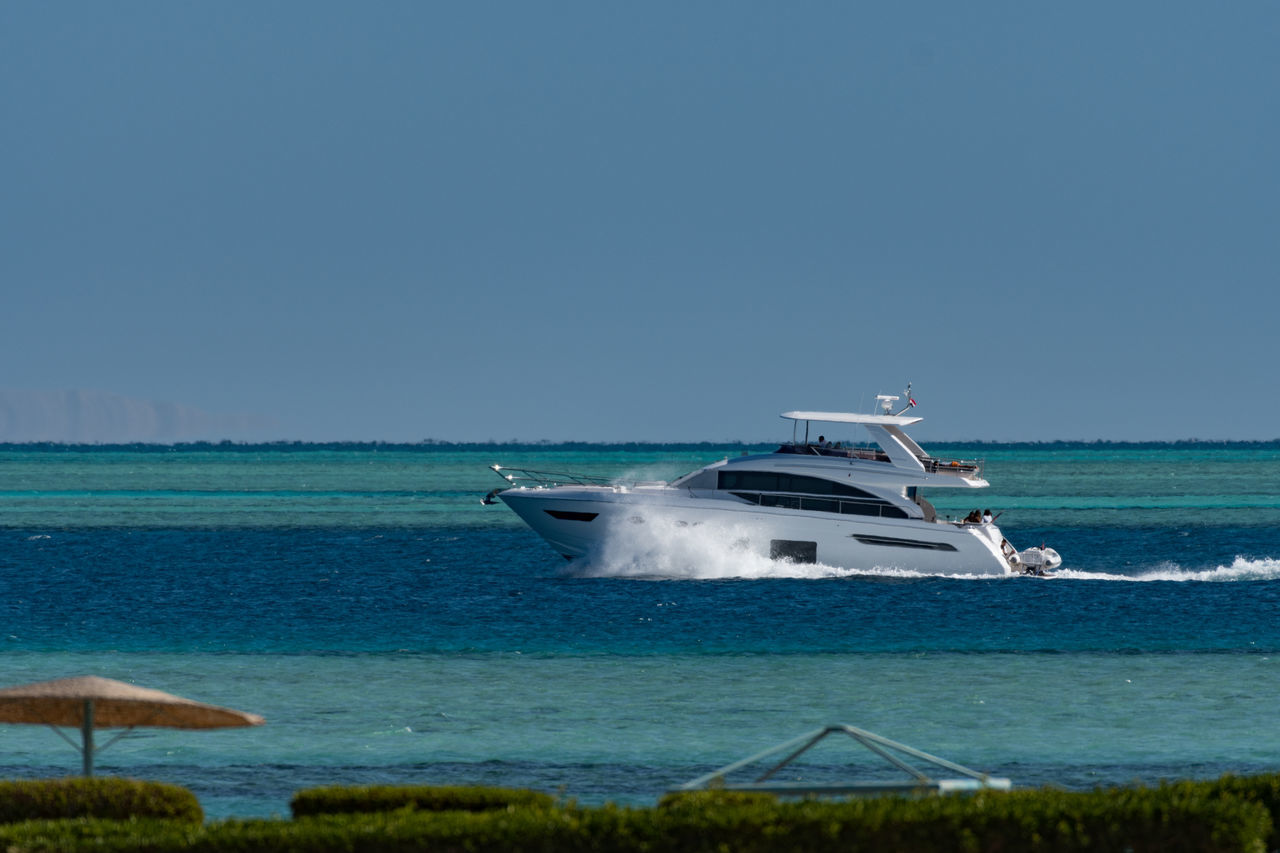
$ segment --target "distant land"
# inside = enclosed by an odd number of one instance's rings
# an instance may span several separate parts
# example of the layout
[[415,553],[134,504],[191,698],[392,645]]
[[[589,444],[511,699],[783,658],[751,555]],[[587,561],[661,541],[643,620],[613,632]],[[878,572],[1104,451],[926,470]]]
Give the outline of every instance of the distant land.
[[[758,452],[776,447],[779,441],[561,441],[548,439],[458,442],[427,437],[417,442],[366,440],[305,441],[283,438],[277,420],[257,414],[213,414],[185,404],[136,398],[95,390],[0,390],[0,444],[93,445],[175,447],[183,445],[217,446],[225,450],[246,450],[261,447],[286,450],[395,447],[428,451],[487,451],[497,447],[512,450],[617,450],[639,452],[684,450],[700,452],[723,450]],[[1192,438],[1169,441],[1105,440],[983,441],[932,439],[927,442],[930,448],[1018,448],[1183,447],[1204,448],[1249,446],[1280,450],[1280,440],[1207,440]]]
[[0,442],[13,443],[40,442],[102,444],[148,442],[163,443],[244,438],[272,426],[270,419],[256,416],[212,414],[184,404],[132,398],[108,392],[89,390],[30,391],[0,390]]

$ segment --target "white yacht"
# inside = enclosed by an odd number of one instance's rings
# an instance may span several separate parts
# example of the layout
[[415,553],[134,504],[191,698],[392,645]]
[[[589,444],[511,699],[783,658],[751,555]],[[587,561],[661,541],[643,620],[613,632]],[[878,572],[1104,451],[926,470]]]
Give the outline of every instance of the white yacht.
[[[1062,563],[1056,551],[1042,546],[1019,553],[1004,537],[992,519],[941,520],[920,490],[934,488],[980,489],[987,486],[980,461],[939,459],[929,455],[902,430],[922,419],[903,414],[916,405],[908,393],[908,405],[895,414],[892,410],[899,397],[878,395],[881,412],[874,414],[796,411],[781,415],[793,422],[793,439],[773,452],[724,459],[669,482],[612,482],[590,477],[490,466],[511,485],[491,492],[483,503],[504,502],[559,553],[570,559],[590,556],[614,534],[662,536],[675,527],[701,526],[706,535],[723,539],[724,548],[744,549],[769,558],[855,570],[902,569],[932,574],[1044,574]],[[873,443],[856,445],[811,438],[814,423],[864,427]]]

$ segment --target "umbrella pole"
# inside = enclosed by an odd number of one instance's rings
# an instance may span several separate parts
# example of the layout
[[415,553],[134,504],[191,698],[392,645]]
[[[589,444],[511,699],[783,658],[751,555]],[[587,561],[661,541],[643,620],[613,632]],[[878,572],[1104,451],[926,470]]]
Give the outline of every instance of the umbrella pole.
[[82,725],[83,757],[83,775],[90,778],[93,774],[94,740],[93,736],[94,722],[94,704],[92,700],[85,700]]

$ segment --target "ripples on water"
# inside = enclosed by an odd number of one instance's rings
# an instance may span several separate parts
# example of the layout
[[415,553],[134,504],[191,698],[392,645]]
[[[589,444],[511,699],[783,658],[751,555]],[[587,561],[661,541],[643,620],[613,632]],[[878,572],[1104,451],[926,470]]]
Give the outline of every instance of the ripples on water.
[[[865,573],[742,559],[695,541],[668,541],[666,550],[589,566],[567,565],[502,507],[479,507],[479,497],[497,484],[490,462],[606,474],[640,470],[669,477],[725,454],[708,448],[466,450],[365,448],[148,451],[10,449],[0,454],[0,684],[92,672],[264,714],[269,725],[253,730],[136,733],[100,755],[103,770],[189,784],[213,816],[284,813],[293,789],[332,782],[445,782],[528,785],[591,801],[651,802],[662,789],[820,725],[847,722],[1022,783],[1079,786],[1271,769],[1280,761],[1280,736],[1257,724],[1280,702],[1280,546],[1274,525],[1280,474],[1276,447],[1236,447],[963,448],[959,456],[985,455],[990,488],[981,503],[1003,512],[1001,529],[1022,548],[1045,540],[1065,556],[1056,579],[922,577],[889,569]],[[0,771],[12,776],[62,775],[78,766],[71,748],[41,726],[0,726]],[[803,770],[815,779],[862,771],[839,749]],[[942,514],[964,515],[971,496],[930,496]]]

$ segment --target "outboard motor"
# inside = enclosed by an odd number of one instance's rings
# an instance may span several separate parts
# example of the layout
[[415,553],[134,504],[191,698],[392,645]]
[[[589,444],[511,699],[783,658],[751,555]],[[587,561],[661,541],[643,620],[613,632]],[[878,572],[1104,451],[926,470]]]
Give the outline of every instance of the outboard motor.
[[1062,558],[1056,550],[1042,545],[1019,552],[1018,557],[1024,574],[1037,575],[1042,575],[1049,571],[1057,569],[1062,563]]

